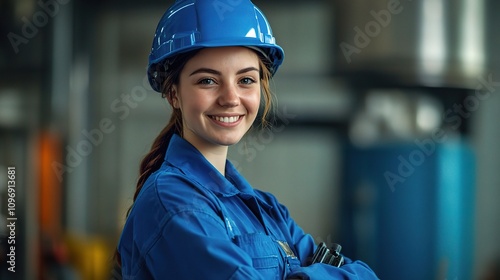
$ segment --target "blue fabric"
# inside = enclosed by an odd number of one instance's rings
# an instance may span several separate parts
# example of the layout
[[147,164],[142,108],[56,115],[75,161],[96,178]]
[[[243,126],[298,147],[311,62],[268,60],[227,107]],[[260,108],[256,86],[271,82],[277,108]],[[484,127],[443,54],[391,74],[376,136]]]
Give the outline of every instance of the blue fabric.
[[[340,268],[322,264],[306,266],[316,247],[311,236],[306,234],[290,217],[287,209],[277,201],[275,197],[268,193],[253,189],[250,185],[237,171],[229,161],[226,164],[226,177],[222,176],[192,145],[175,134],[167,150],[164,162],[160,169],[149,177],[136,200],[124,227],[117,251],[121,254],[123,279],[284,279],[288,278],[311,279],[378,279],[366,264],[346,258],[346,264]],[[287,253],[281,244],[288,244],[294,255]]]

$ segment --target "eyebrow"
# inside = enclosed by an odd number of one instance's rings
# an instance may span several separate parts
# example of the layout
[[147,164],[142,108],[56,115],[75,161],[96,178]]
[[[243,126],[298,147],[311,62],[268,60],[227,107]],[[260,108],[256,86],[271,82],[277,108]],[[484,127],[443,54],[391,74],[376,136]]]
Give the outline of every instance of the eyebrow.
[[[221,75],[222,73],[219,71],[209,68],[199,68],[191,73],[190,76],[200,73],[208,73],[217,75]],[[241,69],[235,74],[241,74],[246,73],[251,71],[255,71],[260,72],[260,70],[254,67],[249,67]]]

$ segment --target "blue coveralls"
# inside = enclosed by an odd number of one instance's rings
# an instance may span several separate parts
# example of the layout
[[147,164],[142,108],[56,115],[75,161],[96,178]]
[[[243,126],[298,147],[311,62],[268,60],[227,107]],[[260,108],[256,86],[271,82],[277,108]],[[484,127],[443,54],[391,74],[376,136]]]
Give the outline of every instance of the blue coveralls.
[[307,265],[307,261],[312,255],[316,247],[311,236],[306,234],[290,217],[287,209],[277,201],[275,197],[268,193],[253,189],[250,185],[227,160],[225,177],[212,166],[197,149],[179,136],[175,135],[171,139],[162,167],[148,178],[134,204],[123,230],[118,248],[121,257],[123,279],[267,279],[283,279],[300,276],[306,279],[378,279],[370,268],[362,262],[346,259],[346,264],[339,268],[324,264]]

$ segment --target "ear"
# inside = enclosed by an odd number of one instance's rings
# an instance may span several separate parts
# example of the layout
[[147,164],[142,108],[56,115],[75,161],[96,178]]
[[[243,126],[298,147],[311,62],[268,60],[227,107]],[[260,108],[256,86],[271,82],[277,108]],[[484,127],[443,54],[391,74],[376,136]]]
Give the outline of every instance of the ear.
[[178,91],[176,85],[173,85],[169,92],[168,97],[169,101],[173,108],[178,109],[180,108],[180,102],[178,96]]

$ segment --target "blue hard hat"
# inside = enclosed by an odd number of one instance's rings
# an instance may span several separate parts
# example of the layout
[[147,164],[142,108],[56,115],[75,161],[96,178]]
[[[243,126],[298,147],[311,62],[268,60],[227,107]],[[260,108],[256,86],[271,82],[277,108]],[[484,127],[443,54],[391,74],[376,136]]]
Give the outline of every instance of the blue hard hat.
[[166,12],[160,20],[156,30],[149,58],[148,73],[149,82],[154,90],[160,92],[164,77],[158,71],[158,66],[164,63],[169,58],[184,52],[207,47],[244,46],[257,48],[263,52],[269,60],[269,69],[273,75],[284,60],[284,50],[276,44],[270,25],[261,10],[249,0],[229,1],[199,0],[177,0]]

